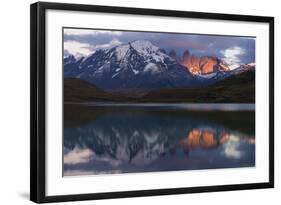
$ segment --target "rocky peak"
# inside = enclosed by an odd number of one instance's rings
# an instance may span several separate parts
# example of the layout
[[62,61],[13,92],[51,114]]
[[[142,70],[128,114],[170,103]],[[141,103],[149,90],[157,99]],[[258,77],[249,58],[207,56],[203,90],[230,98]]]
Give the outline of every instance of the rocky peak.
[[70,55],[64,58],[64,62],[65,66],[67,64],[75,63],[76,61],[76,57],[75,59],[74,55]]
[[199,57],[195,55],[191,55],[189,51],[190,50],[186,50],[183,55],[183,59],[182,63],[191,73],[195,75],[200,74],[206,74],[215,72],[220,71],[228,71],[229,69],[221,60],[216,57],[212,56],[205,56]]
[[174,52],[176,51],[172,49],[171,51],[170,49],[169,55],[170,57],[176,61],[176,62],[181,63],[181,61],[179,57],[178,57],[176,52]]

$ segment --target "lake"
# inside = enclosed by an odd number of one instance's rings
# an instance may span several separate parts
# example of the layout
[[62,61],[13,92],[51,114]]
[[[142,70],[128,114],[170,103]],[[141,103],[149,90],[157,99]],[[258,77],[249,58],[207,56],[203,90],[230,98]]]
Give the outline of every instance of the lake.
[[255,167],[255,104],[115,104],[96,103],[92,104],[64,104],[63,172],[64,176],[72,176],[102,174],[129,173],[211,169],[251,167]]

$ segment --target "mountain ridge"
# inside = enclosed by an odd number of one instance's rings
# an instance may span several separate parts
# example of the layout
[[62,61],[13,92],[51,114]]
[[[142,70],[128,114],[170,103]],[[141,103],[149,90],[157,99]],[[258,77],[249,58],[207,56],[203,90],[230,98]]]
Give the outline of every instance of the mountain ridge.
[[73,77],[82,79],[90,82],[103,89],[118,88],[141,88],[154,89],[168,87],[178,87],[191,86],[195,81],[191,74],[181,65],[176,62],[157,47],[147,41],[138,40],[131,43],[125,44],[106,50],[97,50],[96,52],[84,59],[78,64],[73,63],[65,64],[64,71],[65,77]]
[[124,89],[141,89],[156,90],[166,88],[190,88],[213,84],[230,76],[239,74],[250,69],[255,69],[255,63],[249,64],[241,65],[236,69],[232,70],[220,59],[214,56],[204,56],[200,57],[193,55],[187,50],[185,51],[182,59],[176,56],[175,52],[168,53],[164,50],[156,46],[149,41],[145,40],[138,40],[119,45],[109,49],[98,50],[88,56],[77,59],[73,56],[64,57],[64,78],[77,78],[85,80],[103,90]]

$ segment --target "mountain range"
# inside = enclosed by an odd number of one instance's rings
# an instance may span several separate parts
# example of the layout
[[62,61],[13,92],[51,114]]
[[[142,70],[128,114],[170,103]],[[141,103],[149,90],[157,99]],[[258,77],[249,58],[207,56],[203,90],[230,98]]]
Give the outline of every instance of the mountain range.
[[[102,89],[119,88],[145,88],[149,89],[171,87],[192,87],[210,83],[229,76],[235,74],[223,61],[216,57],[212,56],[206,56],[200,57],[193,55],[187,50],[185,51],[182,59],[176,56],[175,52],[172,51],[168,54],[163,50],[154,45],[150,41],[144,40],[138,40],[126,44],[120,45],[110,49],[98,50],[89,56],[76,59],[73,55],[67,56],[64,60],[64,77],[73,77],[83,79],[94,84]],[[246,70],[249,66],[254,67],[254,63],[246,65],[240,65]]]
[[[219,81],[223,81],[233,76],[240,76],[244,73],[255,73],[255,63],[243,64],[234,69],[230,69],[229,66],[216,56],[200,56],[192,55],[187,49],[184,53],[182,57],[178,57],[173,50],[168,53],[164,50],[156,46],[149,41],[145,40],[137,40],[108,49],[98,50],[86,57],[76,59],[72,54],[64,58],[64,79],[78,79],[88,82],[98,90],[105,91],[109,93],[121,93],[127,96],[144,95],[151,91],[156,91],[166,89],[200,89],[216,85]],[[71,80],[66,83],[71,87]],[[77,85],[77,80],[72,81]],[[85,85],[85,83],[78,83],[80,85]],[[254,81],[254,77],[249,78]]]

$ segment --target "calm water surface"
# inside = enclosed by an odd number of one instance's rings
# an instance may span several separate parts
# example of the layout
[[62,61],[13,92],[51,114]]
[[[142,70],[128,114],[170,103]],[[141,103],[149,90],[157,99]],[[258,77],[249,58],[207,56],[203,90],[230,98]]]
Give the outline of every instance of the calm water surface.
[[128,173],[162,171],[190,170],[205,169],[251,167],[255,166],[255,119],[254,104],[196,104],[181,104],[163,105],[157,104],[145,105],[123,104],[119,106],[109,104],[105,105],[97,104],[90,104],[76,105],[64,104],[64,145],[63,172],[65,176],[116,173]]

